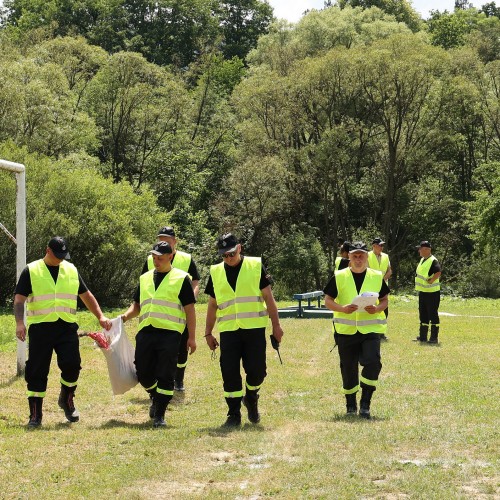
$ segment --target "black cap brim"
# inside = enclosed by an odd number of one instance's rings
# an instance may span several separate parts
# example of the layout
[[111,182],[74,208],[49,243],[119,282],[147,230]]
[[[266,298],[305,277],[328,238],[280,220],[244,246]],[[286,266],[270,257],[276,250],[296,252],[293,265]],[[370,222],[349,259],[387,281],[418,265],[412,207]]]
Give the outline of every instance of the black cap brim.
[[238,245],[237,243],[233,248],[229,248],[219,249],[219,255],[222,255],[226,253],[233,252],[237,249]]
[[55,257],[59,259],[70,260],[71,258],[69,252],[55,252],[53,249],[52,251]]

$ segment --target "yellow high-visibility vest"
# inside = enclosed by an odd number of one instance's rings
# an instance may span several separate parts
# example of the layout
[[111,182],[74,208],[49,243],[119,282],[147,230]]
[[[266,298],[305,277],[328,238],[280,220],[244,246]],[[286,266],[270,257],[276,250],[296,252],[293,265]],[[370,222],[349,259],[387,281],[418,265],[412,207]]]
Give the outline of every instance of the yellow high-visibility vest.
[[218,326],[220,331],[233,331],[240,329],[266,328],[268,321],[268,312],[260,288],[260,281],[262,265],[259,257],[244,257],[238,276],[235,291],[229,285],[223,263],[211,266],[210,271],[218,308],[217,313]]
[[368,254],[368,267],[382,272],[384,276],[389,267],[390,263],[388,254],[382,252],[380,255],[380,264],[376,255],[372,250]]
[[170,272],[166,275],[156,290],[154,284],[154,271],[152,270],[140,276],[140,304],[139,331],[146,326],[151,325],[156,328],[176,331],[182,333],[186,326],[186,315],[183,307],[178,297],[187,273],[178,269],[172,267]]
[[70,323],[76,323],[76,314],[79,283],[78,272],[75,266],[64,260],[60,264],[56,283],[42,258],[29,264],[28,265],[32,289],[32,293],[28,296],[27,303],[27,325],[35,324],[45,322],[54,322],[60,319]]
[[339,267],[342,260],[342,257],[338,256],[340,257],[336,257],[335,262],[335,270],[339,270]]
[[[387,323],[385,315],[383,311],[374,314],[370,314],[363,310],[359,310],[349,314],[334,311],[334,316],[333,320],[334,326],[333,331],[341,334],[350,335],[354,334],[358,331],[363,334],[372,333],[385,333],[387,328]],[[335,277],[337,286],[338,294],[335,300],[338,304],[343,305],[351,304],[353,300],[358,294],[352,272],[349,267],[340,271],[336,272]],[[379,293],[382,286],[383,276],[381,272],[370,268],[367,268],[363,284],[359,293],[370,292],[375,292]]]
[[430,293],[431,292],[435,292],[440,290],[440,283],[439,278],[431,284],[426,281],[434,275],[429,276],[429,271],[432,264],[434,260],[438,260],[432,255],[425,260],[422,258],[419,263],[416,270],[415,283],[415,289],[420,292]]

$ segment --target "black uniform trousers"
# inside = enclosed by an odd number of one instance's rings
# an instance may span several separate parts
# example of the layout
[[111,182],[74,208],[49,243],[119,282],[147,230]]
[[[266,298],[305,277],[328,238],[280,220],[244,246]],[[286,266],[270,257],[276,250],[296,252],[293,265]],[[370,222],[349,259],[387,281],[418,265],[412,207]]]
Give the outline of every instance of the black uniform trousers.
[[52,355],[55,350],[58,366],[61,371],[61,377],[66,383],[73,384],[77,382],[81,368],[81,359],[79,349],[79,340],[77,332],[78,327],[77,323],[69,323],[61,321],[51,323],[40,323],[31,325],[28,331],[28,358],[25,371],[25,379],[27,383],[27,391],[41,393],[46,391]]
[[150,389],[157,384],[156,388],[166,391],[173,391],[175,374],[179,344],[181,336],[180,333],[170,330],[162,330],[160,331],[139,331],[136,336],[135,362],[138,380],[141,385],[146,389]]
[[349,391],[355,388],[359,385],[362,387],[369,387],[375,390],[375,386],[359,382],[359,373],[358,364],[362,366],[361,376],[366,379],[374,382],[377,381],[382,367],[380,351],[380,334],[376,333],[363,334],[357,331],[354,335],[335,334],[335,339],[338,346],[338,350],[340,359],[340,366],[344,390]]
[[438,313],[440,302],[440,291],[435,292],[419,292],[419,317],[421,325],[428,325],[432,323],[434,325],[439,326],[439,317]]
[[186,327],[184,331],[181,336],[178,351],[177,363],[177,367],[182,368],[186,366],[188,357],[188,351],[187,344],[189,336],[188,328]]
[[242,390],[243,388],[240,370],[240,363],[242,363],[246,376],[246,385],[253,387],[259,387],[263,382],[266,376],[266,345],[265,328],[257,328],[253,329],[240,329],[233,331],[220,332],[220,364],[223,381],[223,385],[225,393],[234,393]]

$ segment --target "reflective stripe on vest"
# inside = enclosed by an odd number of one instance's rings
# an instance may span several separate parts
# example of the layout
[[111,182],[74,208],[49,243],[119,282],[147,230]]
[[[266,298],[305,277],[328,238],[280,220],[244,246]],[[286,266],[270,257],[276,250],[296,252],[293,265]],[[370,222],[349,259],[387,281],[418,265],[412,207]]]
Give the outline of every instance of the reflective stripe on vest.
[[[181,251],[177,251],[172,262],[172,266],[185,272],[188,273],[192,258],[190,254]],[[154,269],[153,257],[150,253],[147,260],[148,270]],[[191,280],[193,278],[189,275]]]
[[180,292],[187,273],[172,267],[170,272],[166,275],[156,290],[154,284],[154,270],[149,271],[140,277],[140,306],[139,331],[146,326],[151,325],[156,328],[176,331],[180,333],[184,331],[186,324],[186,317],[184,309],[178,298]]
[[236,284],[236,290],[232,289],[227,280],[224,263],[211,266],[210,272],[218,305],[217,316],[219,331],[233,331],[239,329],[266,328],[268,321],[268,313],[260,289],[260,281],[262,266],[260,257],[244,257],[238,276]]
[[431,267],[434,260],[438,260],[432,255],[425,260],[422,258],[419,263],[416,270],[415,283],[415,289],[420,292],[427,292],[425,293],[440,291],[440,285],[439,278],[431,284],[427,283],[427,279],[431,278],[433,275],[429,277],[429,271]]
[[376,255],[372,250],[368,254],[368,265],[371,269],[380,270],[384,276],[389,267],[390,263],[388,254],[382,252],[380,255],[380,263]]
[[[363,310],[348,314],[334,311],[333,328],[334,332],[341,334],[350,335],[354,334],[358,331],[363,334],[370,333],[385,333],[387,328],[387,322],[383,311],[374,314],[370,314]],[[335,301],[342,305],[351,304],[353,300],[358,294],[351,269],[347,268],[336,273],[335,276],[337,287],[338,295]],[[366,274],[361,289],[359,293],[370,292],[380,292],[383,276],[381,272],[367,267]]]
[[76,314],[79,283],[78,272],[75,266],[64,260],[60,263],[58,272],[57,281],[55,282],[43,259],[41,259],[28,264],[32,291],[27,300],[27,325],[35,324],[45,322],[54,322],[59,319],[71,323],[76,323]]

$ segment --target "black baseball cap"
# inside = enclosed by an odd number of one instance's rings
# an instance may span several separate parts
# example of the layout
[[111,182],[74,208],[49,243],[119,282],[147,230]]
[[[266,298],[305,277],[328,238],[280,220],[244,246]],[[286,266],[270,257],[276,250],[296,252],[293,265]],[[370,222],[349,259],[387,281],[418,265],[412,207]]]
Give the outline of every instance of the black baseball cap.
[[172,249],[169,243],[165,241],[161,241],[156,243],[153,247],[153,249],[149,252],[150,254],[159,255],[171,254],[172,253]]
[[354,242],[350,244],[350,248],[349,253],[360,252],[368,253],[368,250],[366,244],[360,241],[356,242]]
[[344,241],[340,249],[342,253],[343,252],[349,252],[350,250],[351,243],[348,241]]
[[239,243],[236,237],[231,233],[225,233],[218,238],[217,242],[217,246],[219,254],[221,255],[225,253],[235,251]]
[[381,245],[381,246],[385,244],[385,240],[384,242],[380,237],[375,238],[372,242],[372,246],[374,244]]
[[175,237],[175,232],[173,227],[169,226],[163,226],[159,231],[157,236],[166,236]]
[[422,247],[432,248],[431,243],[429,241],[425,240],[423,241],[421,241],[419,245],[415,247],[418,249]]
[[55,236],[50,239],[48,246],[52,251],[55,256],[59,259],[65,259],[69,260],[70,258],[69,250],[66,242],[63,237]]

